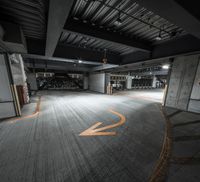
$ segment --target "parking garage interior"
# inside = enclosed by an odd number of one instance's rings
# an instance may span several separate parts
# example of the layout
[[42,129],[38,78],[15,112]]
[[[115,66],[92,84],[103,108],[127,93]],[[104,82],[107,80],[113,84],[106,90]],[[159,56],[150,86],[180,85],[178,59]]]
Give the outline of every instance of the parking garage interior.
[[197,1],[173,0],[160,1],[156,0],[0,0],[0,182],[136,182],[200,182],[200,176],[200,42],[200,15]]

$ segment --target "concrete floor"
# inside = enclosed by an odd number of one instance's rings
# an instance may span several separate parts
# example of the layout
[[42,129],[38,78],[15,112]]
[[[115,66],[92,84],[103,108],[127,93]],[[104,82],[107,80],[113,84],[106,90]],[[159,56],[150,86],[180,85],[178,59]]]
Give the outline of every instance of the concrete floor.
[[[0,123],[0,181],[5,182],[99,182],[104,182],[109,181],[118,182],[147,181],[153,170],[155,163],[159,156],[162,146],[165,122],[159,110],[158,104],[150,100],[133,99],[124,95],[118,95],[110,96],[96,93],[78,92],[50,91],[46,91],[38,93],[42,95],[41,110],[38,117],[21,120],[14,122],[9,121]],[[98,121],[103,123],[103,126],[110,125],[119,121],[119,117],[108,111],[111,109],[122,114],[126,117],[125,123],[118,127],[108,130],[117,132],[116,136],[78,136],[81,132],[90,127]]]
[[[168,177],[167,181],[170,182],[199,182],[200,180],[200,125],[200,114],[196,114],[187,112],[180,112],[170,118],[172,125],[172,130],[173,138],[172,136],[173,143],[172,150],[172,154],[169,171]],[[173,109],[168,109],[168,112],[174,113],[177,111]]]
[[[0,123],[0,181],[5,182],[96,182],[104,182],[109,181],[118,182],[147,181],[152,173],[161,151],[164,135],[165,121],[159,109],[160,103],[163,93],[161,90],[135,91],[118,92],[111,96],[101,94],[85,92],[44,91],[37,94],[42,96],[41,109],[40,114],[33,118],[14,121],[5,121]],[[172,182],[192,182],[200,181],[200,169],[199,156],[200,148],[199,139],[200,115],[184,112],[180,112],[170,118],[173,126],[173,149],[167,181]],[[125,123],[113,128],[104,131],[115,131],[117,134],[113,136],[79,136],[80,133],[94,125],[97,121],[103,123],[100,127],[113,125],[119,122],[119,116],[110,112],[110,109],[123,115],[126,119]],[[24,110],[25,114],[30,113],[35,109],[37,96],[32,104],[27,106]],[[167,109],[168,114],[175,113],[175,109]]]

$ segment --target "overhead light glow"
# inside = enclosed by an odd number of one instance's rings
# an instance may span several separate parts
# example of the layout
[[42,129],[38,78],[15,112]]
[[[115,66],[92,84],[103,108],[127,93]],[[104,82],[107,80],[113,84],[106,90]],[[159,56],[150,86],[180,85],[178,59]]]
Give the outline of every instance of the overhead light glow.
[[120,15],[121,12],[119,10],[118,18],[117,19],[114,23],[114,25],[119,26],[122,24],[122,19],[120,17],[121,13]]
[[163,65],[162,68],[165,69],[169,69],[169,65]]
[[82,60],[78,60],[78,63],[82,63],[83,61]]
[[159,34],[156,38],[157,41],[163,40],[162,39],[161,33],[162,33],[160,29]]
[[122,23],[122,21],[119,17],[115,22],[114,24],[117,26],[120,26]]
[[157,36],[156,39],[158,41],[162,40],[161,36]]

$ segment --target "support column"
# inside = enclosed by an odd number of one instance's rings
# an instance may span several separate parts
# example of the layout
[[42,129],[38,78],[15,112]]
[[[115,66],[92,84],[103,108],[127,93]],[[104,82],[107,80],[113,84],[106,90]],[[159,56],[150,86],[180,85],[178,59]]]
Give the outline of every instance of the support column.
[[155,75],[153,77],[152,84],[152,88],[156,88],[156,85],[157,79]]
[[126,83],[126,89],[131,89],[132,87],[132,76],[127,76]]
[[175,59],[173,63],[171,74],[166,95],[166,97],[164,105],[170,107],[186,111],[190,111],[200,113],[200,91],[199,74],[200,70],[199,66],[200,62],[199,61],[200,55],[189,55],[191,56],[186,56],[175,58]]
[[23,107],[23,105],[29,103],[29,96],[27,84],[27,79],[24,68],[24,64],[22,56],[19,54],[13,54],[9,56],[9,58],[11,65],[11,70],[13,77],[14,85],[16,85],[16,87],[20,104],[21,107]]
[[88,75],[85,74],[83,80],[83,89],[86,90],[88,89],[89,83],[88,84],[89,80]]
[[36,74],[34,73],[28,73],[27,76],[27,81],[30,87],[31,92],[32,91],[34,91],[38,90],[36,79]]
[[8,60],[6,56],[7,55],[0,54],[0,119],[3,118],[11,117],[16,116],[16,112],[15,107],[14,100],[13,96],[12,91],[11,75],[8,66],[9,68]]

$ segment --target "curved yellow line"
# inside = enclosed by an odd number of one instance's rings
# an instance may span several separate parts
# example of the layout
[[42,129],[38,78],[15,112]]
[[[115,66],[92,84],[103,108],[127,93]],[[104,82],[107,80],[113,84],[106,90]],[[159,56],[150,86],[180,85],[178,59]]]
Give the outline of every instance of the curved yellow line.
[[97,132],[109,129],[114,128],[120,126],[124,124],[126,120],[125,116],[115,111],[110,109],[109,112],[110,112],[116,115],[120,118],[120,121],[114,124],[103,127],[96,129],[92,130],[95,132]]

